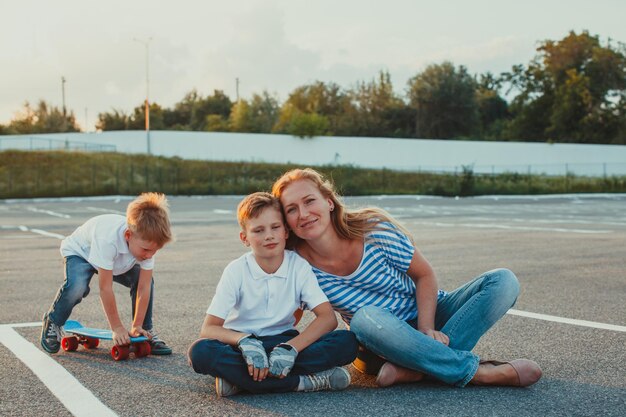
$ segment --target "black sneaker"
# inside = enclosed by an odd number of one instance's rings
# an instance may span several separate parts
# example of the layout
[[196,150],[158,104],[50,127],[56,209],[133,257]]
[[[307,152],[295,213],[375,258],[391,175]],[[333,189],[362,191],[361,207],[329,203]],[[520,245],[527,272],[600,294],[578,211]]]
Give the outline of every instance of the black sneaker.
[[149,341],[151,348],[151,355],[168,355],[172,354],[172,349],[162,340],[158,336],[153,330],[148,330],[151,336],[151,340]]
[[43,318],[41,337],[40,342],[43,349],[49,353],[57,353],[60,348],[60,342],[62,338],[62,329],[49,319],[47,312]]

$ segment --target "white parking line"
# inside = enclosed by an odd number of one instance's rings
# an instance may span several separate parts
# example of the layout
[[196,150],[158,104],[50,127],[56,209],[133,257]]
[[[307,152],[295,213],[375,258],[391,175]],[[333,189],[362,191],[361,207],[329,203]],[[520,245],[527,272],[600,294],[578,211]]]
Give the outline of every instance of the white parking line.
[[610,330],[621,332],[626,332],[626,326],[622,326],[603,323],[590,321],[572,319],[555,316],[510,309],[507,314],[554,322],[601,329]]
[[[51,237],[56,238],[61,240],[65,238],[65,236],[60,234],[53,233],[38,229],[30,229],[23,225],[22,225],[15,227],[18,229],[24,232],[30,232],[42,235],[47,237]],[[5,228],[9,228],[9,226],[2,226],[3,230]]]
[[[32,371],[61,402],[71,413],[77,416],[117,416],[114,412],[105,405],[64,368],[47,354],[40,350],[14,330],[14,328],[40,326],[41,322],[32,322],[28,323],[0,324],[0,342],[5,346]],[[626,326],[622,326],[590,321],[580,320],[510,309],[506,314],[547,321],[621,332],[626,332]]]
[[118,210],[101,208],[89,206],[85,208],[88,210],[97,212],[110,213],[124,215],[125,217],[126,213]]
[[501,229],[531,231],[544,231],[566,233],[596,234],[614,233],[610,230],[575,229],[539,227],[521,226],[514,226],[498,224],[462,223],[425,222],[413,222],[413,224],[420,225],[432,225],[440,227],[459,227],[476,228]]
[[[96,397],[62,366],[48,355],[37,348],[14,330],[11,326],[27,327],[19,325],[0,325],[0,342],[5,346],[32,371],[72,414],[76,416],[116,416],[116,414]],[[41,323],[24,323],[28,324],[41,325]]]
[[47,214],[51,216],[63,218],[71,218],[71,216],[64,214],[55,212],[48,210],[44,210],[33,207],[28,207],[27,210],[32,212],[41,213]]

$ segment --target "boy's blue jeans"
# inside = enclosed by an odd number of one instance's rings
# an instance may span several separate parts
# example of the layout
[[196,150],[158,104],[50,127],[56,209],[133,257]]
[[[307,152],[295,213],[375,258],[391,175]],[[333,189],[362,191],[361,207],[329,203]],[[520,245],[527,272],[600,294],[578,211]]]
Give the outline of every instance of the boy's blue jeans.
[[485,273],[438,300],[435,319],[435,329],[445,333],[449,338],[449,347],[416,330],[417,319],[404,322],[387,310],[372,306],[365,306],[358,310],[351,320],[350,328],[356,335],[359,342],[368,350],[392,363],[430,375],[446,383],[462,387],[472,379],[479,366],[479,357],[471,352],[481,336],[499,320],[514,304],[519,293],[519,283],[512,271],[505,269],[497,269]]
[[[89,284],[93,276],[98,271],[82,257],[76,256],[69,256],[64,258],[64,271],[65,279],[62,285],[58,291],[55,299],[48,313],[50,320],[59,326],[63,326],[69,317],[74,307],[82,301],[90,292]],[[132,303],[132,318],[135,314],[136,298],[139,278],[140,266],[136,265],[125,273],[113,277],[114,281],[130,288],[130,292]],[[146,330],[151,330],[153,326],[152,319],[152,310],[154,287],[154,280],[152,280],[150,297],[146,313],[142,327]]]
[[[336,366],[341,366],[351,363],[356,357],[358,344],[353,333],[345,330],[336,330],[326,334],[298,354],[294,366],[289,375],[281,379],[268,377],[262,381],[254,381],[248,372],[248,368],[240,352],[237,348],[213,339],[199,339],[190,346],[188,354],[189,361],[195,372],[222,378],[236,386],[252,393],[285,392],[293,391],[298,387],[300,375],[307,375],[323,371]],[[269,357],[271,350],[277,345],[288,341],[299,334],[297,330],[290,330],[278,335],[259,337]]]

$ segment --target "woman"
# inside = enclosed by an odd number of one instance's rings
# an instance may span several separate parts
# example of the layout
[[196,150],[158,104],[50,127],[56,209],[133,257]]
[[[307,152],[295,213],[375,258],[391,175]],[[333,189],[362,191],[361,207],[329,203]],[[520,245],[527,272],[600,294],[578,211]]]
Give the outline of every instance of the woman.
[[349,211],[345,209],[331,183],[315,170],[308,168],[289,171],[274,183],[272,193],[280,199],[291,232],[289,245],[311,264],[321,286],[336,311],[340,313],[365,350],[360,356],[362,363],[356,367],[363,371],[371,370],[374,358],[380,357],[387,361],[377,370],[377,385],[384,386],[421,380],[425,374],[449,384],[462,387],[467,384],[525,386],[534,384],[541,376],[541,370],[535,362],[523,358],[509,362],[481,361],[471,351],[483,334],[514,304],[519,292],[519,284],[514,274],[505,268],[489,271],[449,294],[439,290],[433,268],[414,245],[406,230],[385,212],[374,208]]

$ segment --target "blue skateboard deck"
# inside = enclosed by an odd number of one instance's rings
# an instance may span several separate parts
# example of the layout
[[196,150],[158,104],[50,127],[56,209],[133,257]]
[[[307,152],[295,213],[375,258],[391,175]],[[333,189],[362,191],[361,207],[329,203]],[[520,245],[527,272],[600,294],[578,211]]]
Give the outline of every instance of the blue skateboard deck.
[[[80,322],[73,320],[68,320],[63,328],[65,332],[87,337],[104,340],[112,340],[112,331],[110,330],[92,328],[84,327]],[[131,343],[135,343],[139,342],[148,341],[149,339],[143,335],[138,337],[131,337]]]
[[[75,351],[80,343],[87,349],[93,349],[97,348],[99,344],[99,340],[112,340],[112,331],[103,329],[89,328],[83,326],[80,322],[72,320],[68,320],[64,326],[64,331],[72,335],[63,337],[61,344],[64,351]],[[114,345],[111,350],[111,356],[117,361],[127,359],[130,352],[134,352],[135,357],[141,357],[150,355],[151,349],[148,338],[144,336],[130,337],[131,345],[121,346]]]

